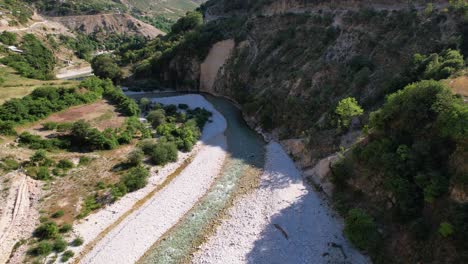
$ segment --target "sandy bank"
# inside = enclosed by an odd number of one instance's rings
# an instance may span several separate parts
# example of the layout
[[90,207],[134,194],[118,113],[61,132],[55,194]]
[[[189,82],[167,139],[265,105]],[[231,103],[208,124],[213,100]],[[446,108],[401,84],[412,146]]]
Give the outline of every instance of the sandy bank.
[[368,259],[351,247],[342,234],[342,224],[323,200],[302,181],[301,174],[279,144],[271,142],[267,147],[267,159],[259,188],[252,193],[238,199],[228,213],[228,218],[223,220],[213,236],[208,239],[195,254],[192,263],[328,263],[368,263]]
[[[191,108],[202,107],[213,113],[212,122],[205,125],[201,141],[196,145],[192,154],[197,153],[194,159],[178,176],[141,206],[138,210],[132,213],[109,232],[94,246],[92,250],[81,259],[81,263],[133,263],[163,234],[170,228],[203,196],[219,173],[223,164],[226,154],[226,141],[223,133],[227,126],[225,119],[213,106],[200,95],[187,95],[167,98],[152,99],[165,104],[176,104],[183,103],[188,104]],[[76,227],[76,233],[84,238],[86,243],[93,241],[99,234],[123,215],[139,200],[149,193],[169,175],[178,168],[183,159],[189,155],[184,156],[176,163],[170,164],[152,174],[149,185],[143,189],[124,197],[114,204],[90,216]]]

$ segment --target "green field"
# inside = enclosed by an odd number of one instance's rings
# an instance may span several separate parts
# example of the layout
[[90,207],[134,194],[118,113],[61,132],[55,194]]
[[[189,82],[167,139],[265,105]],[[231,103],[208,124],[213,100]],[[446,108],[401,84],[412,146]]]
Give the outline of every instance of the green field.
[[44,81],[26,78],[19,75],[12,69],[8,67],[0,67],[0,104],[2,104],[6,101],[13,98],[19,98],[29,94],[35,89],[39,87],[47,85],[52,86],[71,86],[76,84],[76,81],[70,81],[56,80]]

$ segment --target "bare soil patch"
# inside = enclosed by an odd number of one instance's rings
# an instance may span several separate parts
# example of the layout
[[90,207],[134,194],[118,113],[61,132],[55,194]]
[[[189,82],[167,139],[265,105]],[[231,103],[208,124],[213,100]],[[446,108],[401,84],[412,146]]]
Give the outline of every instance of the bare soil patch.
[[91,104],[72,107],[62,112],[53,114],[47,118],[31,126],[20,129],[20,132],[27,131],[31,133],[45,137],[51,136],[56,131],[48,131],[43,129],[43,125],[48,122],[64,123],[71,122],[75,122],[80,120],[84,120],[90,123],[94,127],[102,131],[108,128],[112,128],[113,129],[121,127],[124,123],[126,117],[117,112],[117,108],[105,100],[101,100]]

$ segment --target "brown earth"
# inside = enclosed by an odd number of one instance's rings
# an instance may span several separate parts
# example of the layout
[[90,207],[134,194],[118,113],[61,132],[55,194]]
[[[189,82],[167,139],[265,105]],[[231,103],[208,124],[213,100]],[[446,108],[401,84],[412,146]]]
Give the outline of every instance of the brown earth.
[[121,115],[117,112],[115,107],[104,100],[99,101],[91,104],[78,106],[70,108],[62,112],[53,114],[47,118],[31,126],[20,128],[19,132],[27,131],[33,134],[39,135],[46,137],[54,133],[54,131],[49,131],[43,130],[43,124],[50,122],[62,123],[69,122],[75,122],[79,120],[84,120],[90,123],[94,127],[102,131],[107,128],[113,128],[113,129],[121,127],[125,120],[125,116]]

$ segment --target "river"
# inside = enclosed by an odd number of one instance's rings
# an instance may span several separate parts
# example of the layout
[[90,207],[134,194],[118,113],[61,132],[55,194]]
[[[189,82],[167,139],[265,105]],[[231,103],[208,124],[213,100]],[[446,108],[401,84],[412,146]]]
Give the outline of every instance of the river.
[[[149,251],[140,259],[139,263],[179,263],[187,260],[192,252],[203,242],[205,237],[211,233],[219,219],[230,205],[236,194],[244,192],[255,187],[265,161],[265,143],[261,137],[249,127],[243,119],[240,110],[233,105],[229,100],[209,95],[203,95],[225,118],[228,125],[225,133],[228,144],[228,157],[224,163],[222,172],[205,196],[183,218],[180,222],[165,234],[162,238],[155,242]],[[135,99],[174,96],[182,93],[152,93],[129,95]]]

